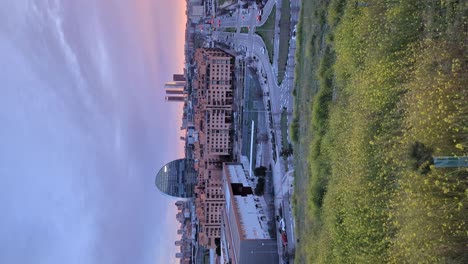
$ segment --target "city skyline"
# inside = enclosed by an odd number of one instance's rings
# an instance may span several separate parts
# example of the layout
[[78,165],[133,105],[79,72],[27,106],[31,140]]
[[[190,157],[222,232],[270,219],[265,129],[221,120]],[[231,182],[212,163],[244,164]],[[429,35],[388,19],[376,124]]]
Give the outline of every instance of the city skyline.
[[173,74],[173,77],[172,81],[168,81],[164,83],[164,89],[166,94],[165,99],[168,102],[185,102],[185,101],[187,97],[188,93],[185,88],[187,84],[185,76],[182,74]]
[[154,89],[184,67],[185,0],[159,2],[155,0],[125,1],[26,1],[18,0],[5,2],[0,9],[0,54],[8,66],[0,74],[3,81],[0,100],[0,144],[0,173],[4,190],[0,193],[0,208],[3,213],[0,228],[0,263],[118,263],[174,263],[176,247],[166,241],[177,238],[173,204],[174,200],[160,194],[154,187],[154,175],[161,166],[171,160],[182,157],[184,152],[178,133],[181,123],[182,110],[179,104],[164,104],[164,91]]

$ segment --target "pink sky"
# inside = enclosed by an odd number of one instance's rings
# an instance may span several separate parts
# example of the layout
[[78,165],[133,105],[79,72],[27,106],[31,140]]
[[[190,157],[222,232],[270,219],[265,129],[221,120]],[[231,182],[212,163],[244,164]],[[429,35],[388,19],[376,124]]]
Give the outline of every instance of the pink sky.
[[154,185],[155,173],[168,161],[181,157],[182,142],[179,138],[182,106],[164,102],[163,83],[183,71],[184,52],[185,0],[81,0],[77,1],[57,0],[16,0],[5,2],[0,10],[0,55],[7,66],[0,74],[3,81],[0,103],[1,137],[0,166],[3,190],[0,194],[2,217],[0,244],[4,245],[4,254],[0,254],[0,263],[68,263],[73,264],[170,263],[174,258],[177,222],[174,213],[174,201],[159,194]]

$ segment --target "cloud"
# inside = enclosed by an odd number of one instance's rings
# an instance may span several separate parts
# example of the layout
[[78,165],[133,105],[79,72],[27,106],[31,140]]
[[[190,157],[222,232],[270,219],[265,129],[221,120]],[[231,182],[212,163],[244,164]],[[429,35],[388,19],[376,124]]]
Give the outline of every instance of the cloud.
[[[0,263],[57,263],[71,255],[78,261],[89,259],[81,251],[93,245],[95,229],[91,197],[85,191],[86,184],[80,178],[70,177],[71,172],[83,170],[84,160],[81,158],[85,149],[80,146],[83,142],[78,135],[79,130],[69,124],[61,104],[56,102],[55,94],[48,90],[47,84],[29,68],[28,60],[12,43],[5,39],[0,40],[0,53],[9,67],[0,73],[0,78],[8,84],[3,86],[0,101],[0,120],[2,127],[0,134],[0,174],[2,181],[2,192],[0,192],[0,210],[2,214],[0,229]],[[73,152],[66,148],[70,146],[76,146]],[[78,144],[74,145],[75,139]],[[61,130],[57,131],[59,125]]]
[[[150,71],[157,76],[147,76],[147,72],[140,70],[148,67],[146,54],[133,45],[139,41],[122,42],[123,37],[108,27],[124,23],[134,26],[136,22],[122,22],[123,13],[103,14],[103,6],[109,3],[97,3],[91,1],[37,2],[29,8],[21,1],[8,2],[2,9],[12,9],[12,14],[0,17],[0,56],[8,66],[0,72],[2,83],[0,102],[0,175],[2,182],[0,197],[0,209],[2,216],[0,223],[0,263],[64,263],[146,263],[152,263],[159,258],[172,258],[173,241],[166,241],[175,233],[173,216],[166,218],[159,216],[174,206],[172,202],[157,194],[153,184],[154,175],[161,165],[179,155],[180,142],[174,134],[180,123],[171,121],[175,117],[170,107],[156,104],[155,79],[161,80],[176,68],[157,68]],[[135,32],[122,31],[131,38],[155,42]],[[159,50],[154,50],[153,56],[159,57]],[[75,9],[72,5],[81,5],[83,9]],[[100,19],[91,19],[98,14]],[[88,30],[98,25],[95,31]]]

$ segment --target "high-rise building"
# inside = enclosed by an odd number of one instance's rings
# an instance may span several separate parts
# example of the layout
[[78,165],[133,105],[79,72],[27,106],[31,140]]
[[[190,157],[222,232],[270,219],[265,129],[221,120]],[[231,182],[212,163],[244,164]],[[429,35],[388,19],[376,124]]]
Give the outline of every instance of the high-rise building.
[[168,86],[170,87],[165,87],[165,89],[166,95],[173,94],[183,94],[185,93],[184,88],[185,87],[174,87]]
[[174,197],[189,198],[194,196],[194,188],[197,182],[197,173],[194,168],[193,160],[187,159],[178,159],[168,163],[162,167],[156,176],[155,183],[157,188],[162,192],[166,194]]
[[185,78],[183,74],[174,74],[173,77],[173,81],[169,81],[164,84],[164,87],[166,95],[165,100],[169,102],[185,102],[187,97],[187,94],[185,90],[186,82]]
[[173,81],[183,81],[185,82],[186,80],[183,74],[173,74]]
[[166,82],[164,86],[166,88],[164,89],[177,88],[175,89],[180,89],[184,90],[184,89],[186,82],[184,81],[168,81],[170,82]]
[[166,101],[171,102],[185,102],[185,100],[187,96],[183,95],[177,95],[175,96],[166,96],[165,99]]

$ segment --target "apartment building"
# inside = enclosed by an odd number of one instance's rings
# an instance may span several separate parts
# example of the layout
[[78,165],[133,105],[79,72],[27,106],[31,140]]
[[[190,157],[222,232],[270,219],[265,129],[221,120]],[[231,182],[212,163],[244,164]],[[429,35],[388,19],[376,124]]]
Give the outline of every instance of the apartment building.
[[198,182],[195,201],[197,217],[199,221],[199,240],[201,244],[210,247],[215,247],[215,239],[220,237],[221,213],[225,201],[222,186],[222,163],[230,160],[232,153],[232,136],[233,122],[232,118],[233,102],[233,78],[234,60],[232,56],[219,49],[211,48],[201,48],[196,50],[194,59],[196,63],[196,77],[193,83],[196,99],[194,123],[198,136],[197,140],[194,144],[195,169],[198,173]]

